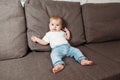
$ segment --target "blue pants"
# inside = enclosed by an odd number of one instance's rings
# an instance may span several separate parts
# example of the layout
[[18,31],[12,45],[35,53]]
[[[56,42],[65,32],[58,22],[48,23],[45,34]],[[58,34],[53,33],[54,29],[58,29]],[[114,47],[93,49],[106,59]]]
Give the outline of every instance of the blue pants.
[[59,64],[64,64],[63,60],[61,59],[64,57],[74,57],[75,60],[80,63],[81,58],[82,59],[85,59],[86,58],[78,48],[73,47],[68,44],[65,44],[58,46],[52,49],[51,56],[51,58],[53,66],[55,66]]

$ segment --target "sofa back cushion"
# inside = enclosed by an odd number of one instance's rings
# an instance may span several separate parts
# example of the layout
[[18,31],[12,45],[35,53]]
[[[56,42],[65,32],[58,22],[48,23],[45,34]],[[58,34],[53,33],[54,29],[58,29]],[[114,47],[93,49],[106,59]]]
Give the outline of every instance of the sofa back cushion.
[[25,10],[27,23],[28,32],[27,30],[28,39],[28,43],[31,50],[44,51],[49,51],[50,49],[50,47],[48,46],[44,46],[40,45],[37,43],[32,42],[30,38],[31,38],[32,35],[34,35],[40,38],[44,38],[43,37],[45,34],[49,29],[48,25],[49,23],[49,18],[52,16],[58,16],[62,17],[65,22],[66,25],[71,32],[71,37],[72,37],[70,41],[71,44],[76,46],[85,42],[84,36],[83,27],[81,16],[81,7],[79,2],[71,2],[57,1],[53,1],[43,0],[45,1],[37,0],[29,0],[29,2],[26,2],[25,6]]
[[82,7],[83,17],[85,29],[86,39],[88,43],[91,42],[101,42],[105,41],[116,40],[120,39],[120,3],[105,3],[103,4],[86,4]]
[[0,3],[0,12],[1,10],[0,15],[0,60],[6,59],[15,58],[21,57],[26,54],[27,50],[27,44],[26,40],[27,42],[26,34],[25,21],[23,9],[21,5],[19,0],[1,0]]

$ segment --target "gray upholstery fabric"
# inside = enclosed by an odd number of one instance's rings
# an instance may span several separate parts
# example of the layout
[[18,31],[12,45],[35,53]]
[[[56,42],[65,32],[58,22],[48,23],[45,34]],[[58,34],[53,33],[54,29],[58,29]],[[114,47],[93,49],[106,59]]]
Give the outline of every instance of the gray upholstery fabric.
[[71,44],[73,45],[77,45],[81,44],[85,42],[84,35],[83,26],[81,16],[81,7],[79,3],[77,2],[65,2],[59,1],[61,2],[51,1],[47,1],[47,2],[39,0],[33,1],[35,0],[31,0],[28,2],[26,2],[25,6],[25,10],[27,23],[28,31],[27,30],[28,40],[28,44],[31,50],[46,51],[50,50],[50,47],[48,46],[42,46],[38,44],[32,42],[30,38],[31,38],[32,35],[34,35],[40,38],[42,38],[49,29],[48,25],[49,21],[49,18],[52,16],[58,16],[62,17],[65,22],[64,24],[66,24],[66,25],[71,32],[71,37],[72,37],[70,41]]
[[[64,70],[54,75],[51,70],[52,66],[50,58],[50,52],[30,52],[25,56],[21,58],[15,59],[10,59],[10,58],[14,58],[23,56],[25,53],[27,48],[26,41],[25,27],[24,22],[24,18],[23,9],[22,9],[19,1],[17,0],[1,0],[0,3],[0,11],[1,9],[0,18],[0,59],[8,59],[8,58],[11,60],[8,60],[0,61],[0,80],[120,80],[120,59],[119,55],[120,41],[108,42],[103,43],[85,44],[77,47],[83,52],[83,53],[87,58],[94,61],[94,65],[90,66],[82,66],[79,64],[72,58],[67,57],[64,60],[66,64]],[[30,2],[25,3],[27,4],[25,9],[27,12],[26,11],[27,22],[28,22],[27,26],[31,26],[33,27],[28,27],[28,37],[33,34],[39,37],[42,37],[48,29],[48,24],[45,23],[48,22],[49,17],[54,13],[50,12],[52,8],[54,9],[53,5],[50,5],[54,3],[47,3],[47,6],[45,5],[46,3],[40,5],[40,3],[36,0],[29,0]],[[30,49],[45,51],[49,50],[49,46],[45,47],[38,45],[33,45],[33,42],[32,44],[32,48]],[[68,5],[73,5],[73,3],[71,4],[61,2],[60,4],[57,3],[54,5],[64,7],[62,4],[66,4],[68,11],[69,9]],[[40,27],[39,22],[47,26],[45,28],[44,30],[44,26]],[[78,27],[74,29],[70,27],[69,28],[74,30],[79,28]],[[76,35],[77,37],[80,32],[79,31]],[[35,9],[39,6],[42,8]],[[78,6],[78,3],[74,3]],[[43,10],[47,10],[48,14],[47,12]],[[47,0],[43,0],[41,1],[45,1]],[[58,14],[60,13],[56,13],[54,14]],[[72,41],[71,39],[71,43],[72,45]],[[34,7],[31,6],[35,5],[34,6]],[[59,7],[56,8],[59,9]],[[66,19],[66,18],[67,17],[63,18]],[[66,6],[65,9],[66,11]],[[40,10],[41,12],[38,11]],[[69,24],[69,19],[68,22]],[[41,30],[40,32],[38,31]]]
[[6,59],[15,58],[21,57],[26,54],[27,50],[27,46],[26,33],[25,22],[24,13],[21,5],[19,0],[1,0],[0,3],[0,12],[1,10],[0,15],[0,60]]
[[100,42],[112,40],[116,40],[120,39],[120,3],[108,3],[104,4],[89,4],[83,5],[82,9],[83,15],[83,17],[85,29],[86,38],[87,42]]
[[28,44],[31,50],[45,51],[49,51],[50,49],[50,47],[48,46],[44,46],[40,45],[37,43],[33,43],[30,38],[31,38],[32,35],[34,35],[40,38],[42,38],[48,30],[48,22],[49,18],[44,7],[45,1],[48,1],[50,0],[44,0],[44,1],[40,0],[35,0],[37,1],[31,0],[27,0],[25,4],[25,12],[26,16],[27,28]]
[[[84,55],[88,57],[88,59],[95,61],[94,62],[94,66],[93,64],[92,68],[89,68],[85,69],[87,68],[82,69],[83,71],[87,73],[87,76],[88,74],[91,78],[92,77],[93,80],[119,80],[120,78],[120,67],[119,69],[120,64],[116,61],[114,61],[114,60],[107,57],[101,54],[97,51],[95,51],[89,47],[83,46],[81,46],[79,47],[84,54]],[[113,52],[115,51],[110,50]],[[84,65],[83,67],[85,67]]]
[[119,62],[120,65],[120,41],[111,41],[113,42],[109,41],[111,42],[98,43],[100,44],[96,43],[92,44],[86,44],[86,47],[90,48],[92,50],[96,51],[97,53],[102,55],[105,56],[105,57],[117,62]]
[[3,80],[119,80],[120,78],[120,71],[119,67],[120,65],[115,62],[114,61],[103,56],[95,52],[90,49],[83,46],[82,46],[80,47],[79,47],[84,54],[85,55],[90,59],[94,61],[95,64],[92,66],[82,66],[76,62],[75,61],[73,58],[65,58],[64,60],[66,64],[64,70],[60,72],[55,75],[53,74],[51,70],[52,68],[50,57],[50,52],[32,52],[30,53],[26,56],[22,58],[9,60],[3,61],[0,62],[0,79]]

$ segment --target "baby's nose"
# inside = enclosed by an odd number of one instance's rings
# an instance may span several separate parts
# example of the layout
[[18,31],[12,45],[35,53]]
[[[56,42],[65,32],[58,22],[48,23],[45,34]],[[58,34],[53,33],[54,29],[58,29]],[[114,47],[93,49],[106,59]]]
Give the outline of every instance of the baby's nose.
[[55,25],[54,27],[56,28],[58,26]]

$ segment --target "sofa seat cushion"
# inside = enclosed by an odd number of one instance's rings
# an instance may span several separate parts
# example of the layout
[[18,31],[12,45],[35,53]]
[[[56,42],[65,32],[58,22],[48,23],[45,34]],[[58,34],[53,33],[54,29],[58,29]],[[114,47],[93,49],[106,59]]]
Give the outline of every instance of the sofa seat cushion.
[[81,46],[79,47],[84,54],[87,58],[94,61],[94,64],[91,69],[91,67],[89,68],[87,68],[81,69],[87,73],[87,75],[91,76],[93,80],[119,80],[120,78],[120,67],[119,69],[120,64],[117,64],[119,63],[115,61],[105,57],[105,56],[102,55],[93,50],[92,50],[89,48],[85,46]]
[[115,61],[119,62],[120,65],[120,41],[113,41],[111,42],[98,43],[90,44],[89,44],[85,46],[96,52],[99,54],[103,55],[105,57]]
[[19,0],[1,0],[0,3],[0,12],[1,10],[0,15],[0,60],[8,59],[12,58],[16,58],[24,56],[27,52],[27,42],[26,33],[25,22],[24,13],[23,9]]
[[32,35],[34,35],[40,38],[44,38],[43,37],[45,34],[49,29],[49,18],[53,16],[60,16],[62,19],[63,17],[64,27],[68,27],[68,29],[69,29],[71,33],[71,37],[72,37],[70,41],[71,44],[76,46],[80,44],[83,44],[85,42],[83,26],[82,22],[81,13],[81,7],[79,2],[72,2],[56,1],[52,1],[44,0],[46,1],[36,0],[30,0],[28,3],[26,0],[25,9],[27,24],[28,31],[27,29],[28,40],[28,44],[31,50],[44,51],[49,51],[50,49],[50,47],[48,46],[42,46],[38,44],[32,42],[30,38],[31,38]]
[[90,59],[94,61],[95,64],[92,66],[82,66],[76,62],[73,58],[69,58],[69,57],[64,59],[65,63],[66,63],[65,68],[64,70],[60,72],[55,75],[53,74],[51,70],[52,68],[50,57],[50,52],[32,52],[28,53],[28,55],[22,58],[9,60],[3,61],[0,62],[0,76],[1,80],[119,80],[120,78],[120,71],[119,67],[120,65],[113,61],[101,55],[100,55],[88,48],[83,46],[79,47],[84,54],[85,55]]
[[52,67],[50,57],[50,53],[48,52],[34,52],[30,53],[25,57],[17,59],[11,60],[1,61],[0,64],[0,76],[1,80],[77,80],[81,79],[83,80],[84,77],[84,80],[92,80],[89,76],[85,75],[85,74],[81,69],[80,65],[76,63],[73,59],[70,59],[66,60],[66,66],[64,70],[55,75],[52,72]]
[[84,23],[85,29],[86,39],[88,43],[95,42],[101,42],[115,40],[119,40],[120,38],[120,34],[119,36],[120,32],[120,3],[105,3],[103,4],[87,4],[83,5],[82,10]]

